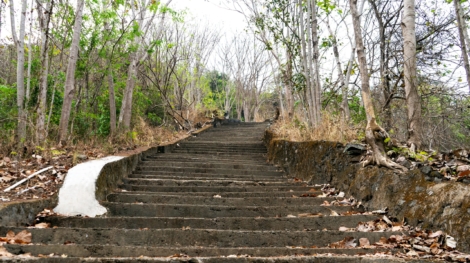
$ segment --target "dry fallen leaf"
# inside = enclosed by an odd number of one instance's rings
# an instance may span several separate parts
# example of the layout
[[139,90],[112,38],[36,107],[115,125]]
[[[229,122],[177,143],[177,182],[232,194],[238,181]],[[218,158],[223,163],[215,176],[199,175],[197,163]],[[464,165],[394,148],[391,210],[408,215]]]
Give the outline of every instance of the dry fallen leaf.
[[357,246],[356,241],[357,240],[353,237],[345,237],[344,239],[338,242],[333,243],[329,245],[329,247],[334,248],[353,248]]
[[31,233],[25,230],[22,231],[15,235],[15,234],[12,230],[8,231],[5,237],[0,237],[0,242],[6,242],[10,244],[27,244],[31,243],[31,239],[32,239]]
[[34,228],[49,228],[50,226],[50,224],[48,223],[43,222],[43,223],[36,224],[35,223]]
[[442,231],[438,231],[434,232],[428,235],[429,238],[433,238],[441,236],[443,233]]
[[14,243],[19,244],[27,244],[31,243],[32,239],[32,234],[29,232],[25,230],[24,230],[20,232],[14,237]]
[[6,248],[2,246],[0,246],[0,247],[0,258],[3,257],[11,257],[14,255],[10,253],[6,250]]
[[370,246],[370,241],[366,238],[360,238],[359,241],[359,246],[361,247],[365,247]]

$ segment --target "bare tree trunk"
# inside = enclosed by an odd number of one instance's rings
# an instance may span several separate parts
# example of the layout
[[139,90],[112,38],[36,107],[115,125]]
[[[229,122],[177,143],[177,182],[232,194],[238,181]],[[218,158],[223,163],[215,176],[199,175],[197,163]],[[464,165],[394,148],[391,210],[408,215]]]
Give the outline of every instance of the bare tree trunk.
[[[138,15],[137,22],[140,28],[143,32],[141,36],[140,35],[136,41],[140,41],[139,46],[136,51],[132,52],[130,56],[130,64],[128,70],[128,77],[126,83],[126,87],[124,92],[118,124],[118,129],[125,131],[130,128],[132,113],[132,103],[133,91],[135,87],[135,83],[137,75],[137,68],[138,62],[144,59],[148,53],[146,51],[142,57],[140,57],[140,52],[138,51],[142,49],[142,45],[148,31],[149,26],[151,25],[155,16],[155,12],[151,17],[146,20],[146,24],[144,26],[144,20],[146,12],[147,4],[141,4],[140,7],[144,9],[140,10]],[[163,12],[158,31],[155,36],[159,36],[162,31],[163,27],[163,23],[167,12]],[[136,8],[135,3],[131,3],[131,8],[135,16]],[[163,5],[167,7],[173,0],[168,0],[166,4]]]
[[292,55],[291,51],[287,48],[287,60],[286,75],[285,92],[286,108],[287,116],[290,120],[293,118],[294,114],[294,106],[292,90]]
[[28,45],[28,60],[27,79],[27,84],[25,97],[26,101],[25,100],[25,105],[27,105],[30,98],[31,78],[31,74],[32,54],[32,26],[33,6],[33,2],[34,0],[31,1],[31,6],[30,11],[31,9],[30,16],[31,16],[30,23],[29,33],[28,42],[27,47]]
[[422,141],[421,103],[417,88],[416,55],[416,45],[415,22],[415,4],[414,0],[404,0],[404,10],[402,23],[402,27],[404,42],[404,77],[407,109],[408,125],[408,142],[412,145],[411,149],[414,150],[414,147],[420,148]]
[[110,131],[111,135],[114,135],[116,131],[116,105],[115,100],[114,81],[111,67],[109,68],[108,79],[109,98],[110,110]]
[[343,117],[343,121],[347,123],[350,121],[350,112],[348,102],[348,83],[345,82],[345,77],[343,73],[342,66],[340,61],[339,54],[336,37],[333,31],[330,26],[329,21],[329,16],[326,17],[327,27],[329,32],[331,37],[332,37],[333,49],[334,56],[337,64],[338,76],[340,82],[340,86],[342,91],[342,99],[341,108]]
[[[53,0],[51,1],[47,1],[47,5],[46,9],[42,12],[42,6],[44,3],[37,2],[41,31],[41,61],[42,71],[39,84],[40,85],[39,92],[38,104],[37,112],[36,137],[38,143],[43,142],[46,136],[45,120],[47,105],[47,83],[49,67],[48,38],[49,25],[50,19],[52,13],[53,5]],[[45,16],[42,15],[44,12]]]
[[[307,46],[308,46],[306,54],[307,58],[307,69],[309,73],[308,76],[309,79],[307,83],[310,83],[310,85],[307,89],[307,101],[309,108],[308,110],[309,114],[309,120],[310,126],[315,127],[318,123],[317,116],[315,111],[316,107],[315,88],[314,72],[313,65],[313,56],[312,37],[311,35],[312,31],[310,28],[314,24],[309,22],[306,30],[307,34]],[[310,1],[312,0],[307,0],[307,21],[309,21],[312,16]]]
[[17,49],[17,100],[18,116],[17,139],[20,144],[24,142],[26,138],[26,120],[24,100],[25,100],[24,72],[24,65],[25,61],[24,54],[25,23],[26,19],[26,12],[27,2],[26,0],[22,0],[22,4],[20,26],[19,37],[17,36],[16,29],[14,11],[14,1],[10,1],[10,10],[11,26],[13,38],[15,45]]
[[318,32],[317,27],[318,23],[316,7],[316,0],[311,0],[311,13],[312,23],[311,27],[312,33],[313,57],[314,79],[314,100],[316,125],[320,124],[321,120],[321,87],[320,76],[319,55],[318,36]]
[[6,3],[5,0],[0,0],[0,36],[1,34],[1,30],[3,25],[2,22],[4,8]]
[[77,0],[77,7],[73,33],[72,41],[67,69],[65,85],[64,98],[61,115],[59,127],[59,139],[61,142],[67,140],[68,126],[70,117],[72,102],[74,97],[75,89],[75,73],[78,56],[79,43],[81,31],[84,0]]
[[367,68],[367,62],[365,54],[359,14],[357,8],[357,0],[350,0],[350,6],[353,23],[355,39],[357,50],[357,55],[359,63],[361,81],[362,97],[366,113],[367,120],[366,133],[366,140],[372,150],[372,158],[363,163],[364,166],[370,163],[374,163],[395,169],[399,169],[406,172],[406,168],[399,165],[389,160],[385,152],[383,141],[388,135],[385,130],[376,123],[375,114],[371,98],[369,84],[369,76]]
[[124,130],[128,130],[130,127],[131,118],[132,114],[132,102],[133,92],[135,85],[136,76],[137,68],[137,56],[136,52],[133,52],[130,57],[130,62],[128,70],[128,75],[126,83],[126,87],[124,93],[119,117],[119,121],[118,128]]
[[[300,26],[301,48],[301,52],[302,56],[301,59],[303,70],[303,74],[305,78],[306,86],[304,91],[305,97],[304,95],[308,107],[307,116],[311,125],[312,123],[313,117],[311,113],[311,110],[313,106],[313,102],[311,94],[311,81],[310,68],[311,62],[309,52],[307,52],[306,42],[308,41],[310,43],[310,41],[305,39],[304,10],[303,12],[302,0],[299,0],[298,4],[299,6],[299,22]],[[310,51],[310,44],[309,48]]]
[[470,66],[469,62],[468,53],[469,52],[467,44],[470,44],[470,43],[466,43],[465,32],[466,34],[465,21],[463,18],[462,10],[460,2],[460,0],[453,0],[457,20],[458,24],[458,29],[460,41],[462,57],[466,74],[467,82],[469,88],[470,90]]

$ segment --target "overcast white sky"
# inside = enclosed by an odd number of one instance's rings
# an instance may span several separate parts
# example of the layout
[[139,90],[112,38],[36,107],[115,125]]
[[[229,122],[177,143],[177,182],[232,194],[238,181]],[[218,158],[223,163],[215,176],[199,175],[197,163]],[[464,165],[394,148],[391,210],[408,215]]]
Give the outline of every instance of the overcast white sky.
[[171,5],[176,9],[182,9],[187,8],[189,13],[197,19],[205,20],[210,22],[213,26],[221,27],[228,31],[233,31],[233,32],[242,30],[246,27],[246,23],[244,17],[240,14],[222,7],[219,0],[174,0]]

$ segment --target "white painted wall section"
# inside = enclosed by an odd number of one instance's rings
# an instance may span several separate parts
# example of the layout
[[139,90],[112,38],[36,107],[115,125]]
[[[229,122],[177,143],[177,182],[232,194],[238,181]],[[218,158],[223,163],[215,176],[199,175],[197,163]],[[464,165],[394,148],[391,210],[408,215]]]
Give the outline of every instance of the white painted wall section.
[[100,205],[95,196],[96,182],[101,171],[105,164],[117,161],[123,158],[122,156],[110,156],[100,159],[90,161],[76,165],[69,170],[64,182],[59,191],[59,198],[57,207],[53,208],[54,212],[62,215],[71,216],[79,215],[93,217],[104,214],[107,212],[106,208]]

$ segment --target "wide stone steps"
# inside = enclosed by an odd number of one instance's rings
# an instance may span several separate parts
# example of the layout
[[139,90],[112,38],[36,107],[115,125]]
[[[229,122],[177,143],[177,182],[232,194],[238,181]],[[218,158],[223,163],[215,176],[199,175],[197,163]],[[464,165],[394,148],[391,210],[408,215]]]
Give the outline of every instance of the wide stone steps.
[[145,165],[140,167],[134,172],[139,173],[146,173],[154,171],[157,172],[172,172],[191,173],[195,173],[218,174],[226,174],[249,175],[257,175],[272,176],[276,176],[281,177],[283,173],[275,171],[267,171],[260,169],[252,169],[242,168],[238,169],[227,167],[229,168],[217,168],[195,167],[188,167],[166,166],[157,166]]
[[247,192],[273,192],[277,191],[282,192],[300,192],[304,193],[310,191],[311,188],[306,187],[302,186],[268,186],[234,186],[227,187],[221,186],[161,186],[151,185],[143,185],[123,184],[119,187],[128,191],[136,191],[159,192],[189,193],[207,192],[212,193],[225,193],[234,192],[238,193]]
[[416,260],[410,259],[408,260],[384,256],[380,257],[375,256],[367,257],[366,250],[354,249],[356,255],[349,256],[342,254],[342,250],[338,250],[337,256],[331,256],[331,253],[323,253],[312,256],[306,256],[303,254],[292,253],[292,256],[286,256],[248,257],[247,254],[231,254],[227,256],[201,257],[190,257],[183,253],[177,253],[164,257],[114,257],[66,257],[55,254],[54,256],[45,258],[31,258],[13,259],[7,262],[28,262],[51,263],[77,263],[86,262],[109,263],[132,263],[136,262],[143,263],[197,263],[201,262],[206,263],[218,263],[222,262],[231,263],[290,263],[398,263],[418,263],[427,262],[420,259]]
[[220,156],[216,155],[208,154],[203,155],[197,154],[187,154],[181,153],[177,154],[173,153],[164,153],[166,154],[161,154],[154,156],[149,156],[144,160],[164,160],[181,162],[182,161],[189,161],[187,162],[196,161],[232,161],[232,163],[242,163],[251,164],[251,163],[260,165],[261,164],[266,163],[266,159],[264,155],[257,154],[253,156],[239,155]]
[[[325,201],[330,202],[336,199],[332,197],[319,198],[305,197],[258,197],[251,197],[237,198],[197,196],[193,195],[189,196],[179,195],[156,195],[136,194],[132,191],[127,193],[117,193],[108,195],[107,200],[109,202],[134,203],[150,203],[181,204],[194,204],[217,205],[242,206],[250,205],[251,206],[284,206],[293,205],[297,206],[302,205],[322,205]],[[329,208],[334,209],[334,205]],[[305,198],[309,198],[309,200],[305,200]]]
[[[373,248],[328,248],[329,244],[351,237],[356,239],[367,238],[371,244],[380,240],[403,232],[363,232],[353,231],[358,224],[378,219],[378,215],[362,214],[364,207],[328,205],[344,199],[325,195],[321,186],[311,186],[294,178],[288,178],[275,167],[266,164],[266,150],[261,141],[267,123],[231,123],[210,129],[176,145],[170,153],[159,153],[142,160],[137,167],[102,204],[109,212],[104,216],[95,218],[51,216],[44,219],[50,228],[31,228],[26,230],[32,233],[32,244],[25,245],[9,244],[4,245],[10,253],[19,254],[29,253],[30,257],[7,259],[8,262],[185,262],[217,263],[260,262],[315,262],[330,263],[405,262],[401,259],[370,256],[376,253],[397,253],[395,249]],[[0,227],[0,236],[5,236],[9,229],[19,233],[23,228]],[[338,231],[342,227],[350,231]]]
[[[328,231],[298,231],[272,230],[256,231],[204,229],[174,229],[170,228],[162,229],[123,229],[113,228],[109,229],[101,228],[52,228],[38,229],[32,228],[27,230],[32,233],[32,243],[37,244],[51,244],[55,245],[74,244],[129,246],[141,246],[148,247],[152,246],[161,247],[167,246],[174,247],[194,246],[209,247],[283,247],[289,246],[300,247],[325,247],[329,244],[351,236],[357,239],[362,238],[368,238],[371,243],[378,242],[381,237],[387,237],[394,235],[401,234],[401,232],[356,232]],[[5,236],[7,232],[5,228],[0,228],[0,235]],[[17,233],[23,229],[15,228],[9,228]]]
[[[275,181],[268,181],[264,182],[260,181],[238,180],[228,179],[224,180],[187,180],[164,179],[132,178],[124,179],[124,183],[128,184],[139,185],[145,185],[168,186],[223,186],[227,187],[238,186],[282,186],[286,183],[279,180]],[[297,183],[299,185],[303,183]]]
[[165,179],[186,180],[190,179],[205,180],[215,180],[213,179],[222,180],[251,180],[257,182],[267,182],[271,181],[276,182],[282,180],[286,181],[288,179],[283,177],[279,177],[252,175],[241,175],[219,174],[215,174],[209,175],[201,173],[179,173],[173,172],[175,173],[167,172],[169,173],[161,174],[139,173],[134,173],[128,176],[131,178],[136,178],[159,179]]
[[338,230],[340,226],[351,228],[356,227],[359,222],[365,222],[377,219],[375,215],[352,215],[350,216],[341,216],[333,218],[329,216],[315,217],[232,217],[206,218],[171,217],[116,217],[94,218],[66,217],[61,217],[55,216],[47,218],[45,221],[49,223],[54,227],[83,228],[100,228],[157,229],[169,228],[210,229],[227,230],[231,229],[238,230],[251,230],[255,231],[260,229],[279,230],[283,230],[287,229],[297,231]]
[[[206,247],[202,248],[194,247],[181,248],[177,247],[153,247],[131,246],[121,246],[103,245],[99,246],[93,245],[71,245],[67,246],[57,245],[38,245],[28,246],[8,245],[9,249],[18,253],[26,253],[37,254],[44,253],[48,254],[55,253],[62,253],[72,257],[106,257],[110,256],[119,257],[133,257],[137,255],[144,257],[166,257],[174,255],[175,250],[181,251],[180,254],[185,255],[193,255],[199,257],[219,257],[222,255],[228,256],[233,255],[241,255],[248,254],[254,257],[270,257],[288,255],[312,255],[329,253],[333,253],[347,255],[355,255],[361,253],[374,253],[383,252],[385,249],[330,249],[291,247],[293,248],[285,247],[245,248],[218,248]],[[169,262],[179,262],[173,260]],[[188,261],[191,262],[198,262],[196,261]]]
[[209,161],[194,160],[194,162],[190,162],[174,161],[170,162],[161,160],[145,160],[147,161],[142,161],[140,167],[154,166],[179,167],[188,167],[207,168],[230,169],[247,169],[251,170],[272,171],[278,171],[275,167],[268,165],[261,165],[253,163],[251,164],[242,162],[236,163],[230,162],[229,160],[221,161],[213,161],[207,160]]
[[332,208],[321,206],[312,206],[308,205],[300,206],[250,206],[236,206],[214,205],[198,205],[172,204],[124,203],[104,202],[103,204],[108,210],[109,215],[114,216],[139,217],[186,217],[207,218],[230,217],[238,217],[242,215],[245,217],[278,217],[301,216],[301,214],[324,215],[329,215],[335,213],[339,214],[354,210],[349,207],[340,206]]

